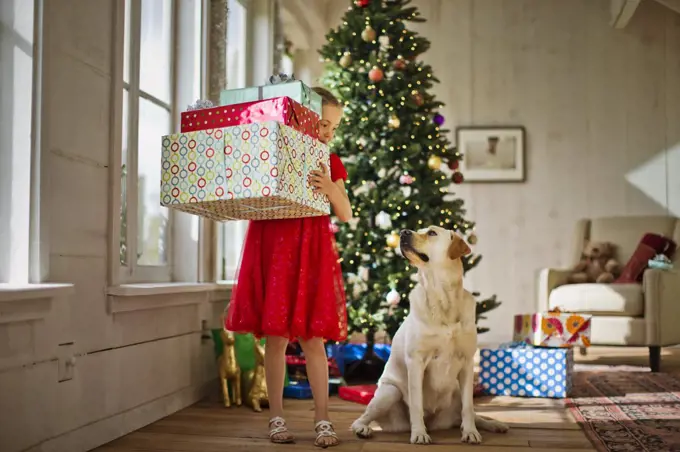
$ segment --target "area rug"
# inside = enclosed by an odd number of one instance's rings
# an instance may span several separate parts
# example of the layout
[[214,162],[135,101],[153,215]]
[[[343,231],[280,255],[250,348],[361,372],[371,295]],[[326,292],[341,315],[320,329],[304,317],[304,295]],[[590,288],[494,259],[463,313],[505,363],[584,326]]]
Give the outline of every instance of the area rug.
[[622,451],[649,452],[680,451],[680,376],[661,373],[641,372],[603,371],[599,372],[575,372],[572,398],[566,400],[566,405],[582,428],[593,445],[598,451],[617,452]]

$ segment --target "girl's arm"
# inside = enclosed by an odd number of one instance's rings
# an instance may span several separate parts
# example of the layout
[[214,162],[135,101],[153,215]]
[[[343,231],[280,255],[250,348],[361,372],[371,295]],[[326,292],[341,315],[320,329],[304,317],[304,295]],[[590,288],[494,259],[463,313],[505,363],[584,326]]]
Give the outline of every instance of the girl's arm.
[[311,182],[315,190],[328,196],[333,212],[338,219],[343,222],[349,221],[353,215],[349,199],[345,188],[344,181],[340,179],[334,182],[331,180],[329,168],[324,164],[321,164],[321,170],[315,170],[310,172]]
[[333,211],[337,218],[342,222],[346,222],[352,219],[353,213],[343,180],[341,179],[334,182],[334,189],[328,195]]

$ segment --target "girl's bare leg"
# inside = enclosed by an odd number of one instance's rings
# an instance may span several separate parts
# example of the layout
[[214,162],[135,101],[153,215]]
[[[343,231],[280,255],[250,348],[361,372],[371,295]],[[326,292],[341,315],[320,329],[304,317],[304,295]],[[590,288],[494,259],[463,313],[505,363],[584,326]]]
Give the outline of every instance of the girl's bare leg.
[[270,336],[266,338],[265,353],[265,373],[269,402],[269,407],[271,415],[269,424],[271,441],[278,443],[288,443],[294,441],[294,437],[288,430],[283,419],[283,390],[285,375],[285,351],[288,343],[288,339],[284,337]]
[[315,445],[322,447],[328,447],[338,445],[338,439],[329,421],[329,413],[328,409],[329,399],[329,384],[328,365],[326,352],[322,338],[313,338],[305,341],[300,341],[305,357],[307,374],[314,398],[315,412],[315,428],[317,435]]

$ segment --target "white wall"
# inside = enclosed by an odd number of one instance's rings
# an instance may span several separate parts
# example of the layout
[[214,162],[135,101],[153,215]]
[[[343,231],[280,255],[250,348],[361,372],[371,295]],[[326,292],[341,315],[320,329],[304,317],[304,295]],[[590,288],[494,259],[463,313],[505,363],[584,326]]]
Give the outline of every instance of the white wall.
[[[74,283],[74,294],[48,303],[14,304],[14,315],[7,316],[6,305],[0,306],[0,446],[3,452],[30,450],[75,452],[87,450],[144,425],[196,401],[216,377],[211,340],[201,341],[201,319],[214,321],[223,303],[211,303],[207,293],[199,301],[174,295],[128,300],[133,304],[117,307],[118,313],[111,313],[106,295],[108,255],[107,251],[110,142],[114,0],[49,0],[44,3],[44,93],[42,162],[45,169],[44,213],[49,219],[49,253],[48,282]],[[71,356],[75,358],[72,380],[59,382],[60,369]],[[41,310],[40,315],[30,315],[33,308]]]
[[[571,230],[574,221],[580,217],[672,213],[680,216],[680,16],[655,2],[643,2],[625,30],[615,30],[609,26],[609,0],[415,0],[414,4],[428,22],[412,25],[432,41],[432,48],[422,58],[432,66],[441,83],[434,92],[444,104],[445,126],[452,130],[459,125],[524,125],[528,133],[527,182],[514,184],[463,184],[457,191],[466,202],[470,219],[476,221],[479,242],[474,251],[484,255],[480,265],[469,274],[469,285],[486,295],[497,294],[504,305],[490,313],[486,323],[492,330],[479,339],[485,343],[509,339],[512,330],[511,315],[535,309],[535,276],[540,267],[569,265]],[[336,27],[346,9],[346,2],[332,3],[327,15],[329,27]],[[317,73],[323,68],[307,55],[309,70]]]

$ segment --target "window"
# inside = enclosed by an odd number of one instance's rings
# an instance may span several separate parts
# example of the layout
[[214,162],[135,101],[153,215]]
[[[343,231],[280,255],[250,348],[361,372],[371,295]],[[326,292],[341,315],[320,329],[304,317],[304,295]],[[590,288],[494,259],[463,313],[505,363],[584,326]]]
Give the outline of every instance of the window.
[[[247,67],[248,61],[246,44],[248,36],[247,24],[248,20],[248,9],[245,2],[238,0],[228,0],[228,10],[226,71],[227,89],[241,88],[247,86]],[[223,281],[230,281],[234,279],[237,267],[239,263],[247,225],[247,221],[233,221],[218,224],[218,241],[217,266],[218,270],[217,279]]]
[[[165,282],[181,280],[195,280],[195,271],[183,271],[177,265],[187,263],[197,267],[197,260],[186,254],[198,254],[198,218],[170,210],[160,205],[161,136],[179,131],[179,113],[185,106],[200,96],[202,59],[202,0],[125,0],[122,123],[120,223],[120,245],[119,250],[120,282]],[[173,255],[182,255],[182,259],[173,260]]]
[[29,0],[9,0],[8,4],[3,3],[0,21],[0,90],[0,173],[0,265],[0,283],[21,285],[29,283],[29,258],[32,192],[40,184],[32,184],[32,160],[32,154],[36,154],[38,147],[37,140],[33,140],[39,128],[33,119],[37,104],[35,100],[34,67],[38,65],[40,58],[34,48],[34,2]]

